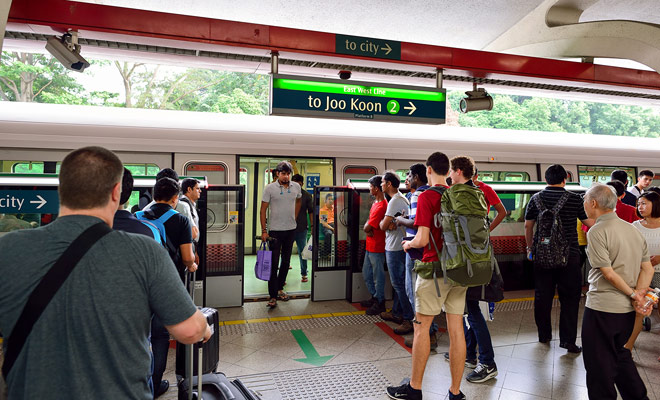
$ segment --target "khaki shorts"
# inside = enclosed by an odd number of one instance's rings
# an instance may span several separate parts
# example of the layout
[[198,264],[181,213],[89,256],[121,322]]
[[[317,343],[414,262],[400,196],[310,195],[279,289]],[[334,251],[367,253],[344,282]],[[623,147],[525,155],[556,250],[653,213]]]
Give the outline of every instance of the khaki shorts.
[[424,279],[418,276],[416,281],[415,290],[415,302],[416,312],[426,315],[437,315],[441,313],[443,306],[447,314],[454,314],[463,315],[465,310],[466,287],[456,286],[450,283],[445,284],[443,277],[438,277],[437,281],[441,296],[437,295],[434,279]]

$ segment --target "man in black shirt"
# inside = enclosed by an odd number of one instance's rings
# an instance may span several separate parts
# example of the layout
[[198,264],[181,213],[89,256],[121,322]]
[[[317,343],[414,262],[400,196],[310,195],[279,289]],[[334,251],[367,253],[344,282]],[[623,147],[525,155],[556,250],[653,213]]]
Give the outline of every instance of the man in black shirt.
[[120,200],[120,204],[114,216],[113,229],[118,230],[145,235],[155,239],[155,236],[151,229],[141,222],[132,214],[127,209],[129,199],[133,190],[134,180],[130,171],[125,167],[122,182],[122,190]]
[[[560,347],[565,348],[572,353],[580,353],[582,348],[576,345],[578,313],[581,290],[581,275],[579,245],[577,238],[577,218],[585,225],[591,228],[593,221],[587,218],[581,197],[574,193],[568,193],[568,198],[559,213],[564,235],[569,244],[568,265],[554,268],[541,268],[536,265],[534,269],[535,283],[535,295],[534,312],[540,343],[548,343],[552,338],[551,312],[555,289],[557,290],[561,307],[560,314]],[[549,166],[545,173],[545,179],[548,186],[542,191],[537,194],[547,209],[552,209],[566,192],[565,187],[567,174],[563,166],[557,164]],[[525,233],[528,259],[531,259],[534,230],[534,226],[539,215],[539,209],[534,201],[529,201],[525,216]]]
[[[301,282],[308,282],[307,271],[307,260],[302,258],[302,253],[306,245],[308,228],[308,215],[309,217],[309,221],[312,221],[313,215],[313,204],[312,195],[305,190],[302,190],[301,207],[299,212],[296,217],[296,226],[294,239],[298,250],[301,270]],[[301,174],[296,174],[290,179],[294,182],[298,183],[302,189],[304,182],[304,178]]]
[[[628,188],[628,184],[629,180],[626,171],[618,169],[620,170],[614,170],[611,174],[611,180],[615,180],[619,181],[624,184],[624,188]],[[624,197],[620,200],[625,204],[635,207],[637,202],[637,197],[632,193],[626,190],[624,192]]]

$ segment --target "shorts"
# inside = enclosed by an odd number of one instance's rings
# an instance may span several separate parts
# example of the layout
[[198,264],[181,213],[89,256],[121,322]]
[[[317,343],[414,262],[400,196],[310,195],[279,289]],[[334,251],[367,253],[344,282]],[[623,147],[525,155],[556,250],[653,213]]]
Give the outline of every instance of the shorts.
[[465,310],[465,304],[467,287],[456,286],[451,283],[444,283],[444,278],[438,276],[437,281],[441,296],[438,297],[434,281],[434,279],[424,279],[418,276],[416,281],[415,290],[415,306],[416,312],[425,315],[437,315],[441,313],[443,306],[447,314],[454,314],[463,315]]

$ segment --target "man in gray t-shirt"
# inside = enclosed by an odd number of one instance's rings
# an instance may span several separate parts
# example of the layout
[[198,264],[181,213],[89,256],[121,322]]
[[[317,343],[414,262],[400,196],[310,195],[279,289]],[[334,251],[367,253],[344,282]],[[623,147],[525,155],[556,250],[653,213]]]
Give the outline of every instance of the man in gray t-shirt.
[[[166,251],[150,237],[113,230],[104,236],[90,248],[61,286],[34,325],[6,378],[8,397],[12,399],[43,399],[47,398],[152,399],[153,395],[148,385],[151,363],[148,338],[152,314],[157,315],[176,339],[184,343],[193,343],[212,336],[205,317],[197,310],[182,285]],[[0,238],[0,298],[0,330],[4,337],[4,354],[16,344],[12,337],[15,326],[31,293],[65,250],[80,234],[93,225],[105,223],[111,226],[120,197],[123,166],[115,154],[101,147],[87,147],[75,151],[66,156],[61,165],[59,193],[60,205],[59,217],[53,223],[37,229],[12,232]],[[95,182],[81,190],[80,182]]]
[[[267,305],[272,308],[277,305],[277,299],[288,301],[288,296],[283,290],[287,275],[297,223],[295,218],[300,210],[302,194],[300,184],[290,181],[293,168],[289,162],[283,161],[277,165],[277,179],[266,186],[263,193],[260,214],[260,218],[262,229],[262,241],[269,241],[269,247],[272,252],[271,275],[268,285],[270,299]],[[269,208],[270,213],[267,221],[266,214]],[[281,253],[281,264],[279,259]],[[280,267],[278,273],[278,264]]]
[[394,292],[392,312],[382,312],[380,316],[384,319],[393,321],[401,325],[393,329],[395,333],[403,335],[413,331],[412,321],[414,317],[414,312],[406,294],[405,279],[405,264],[406,258],[402,243],[405,233],[405,227],[396,225],[395,218],[399,216],[407,217],[409,210],[409,202],[399,191],[400,180],[394,171],[386,171],[383,176],[381,185],[383,192],[391,197],[388,203],[385,216],[380,223],[380,229],[386,232],[385,254],[389,273]]

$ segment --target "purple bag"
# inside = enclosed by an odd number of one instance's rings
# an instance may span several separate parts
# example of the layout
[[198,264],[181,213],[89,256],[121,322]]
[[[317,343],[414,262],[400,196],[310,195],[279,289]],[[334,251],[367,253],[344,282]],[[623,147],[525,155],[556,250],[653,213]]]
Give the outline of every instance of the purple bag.
[[255,266],[255,274],[258,279],[265,281],[269,281],[271,276],[271,272],[272,252],[266,249],[266,244],[264,241],[257,252],[257,260]]

